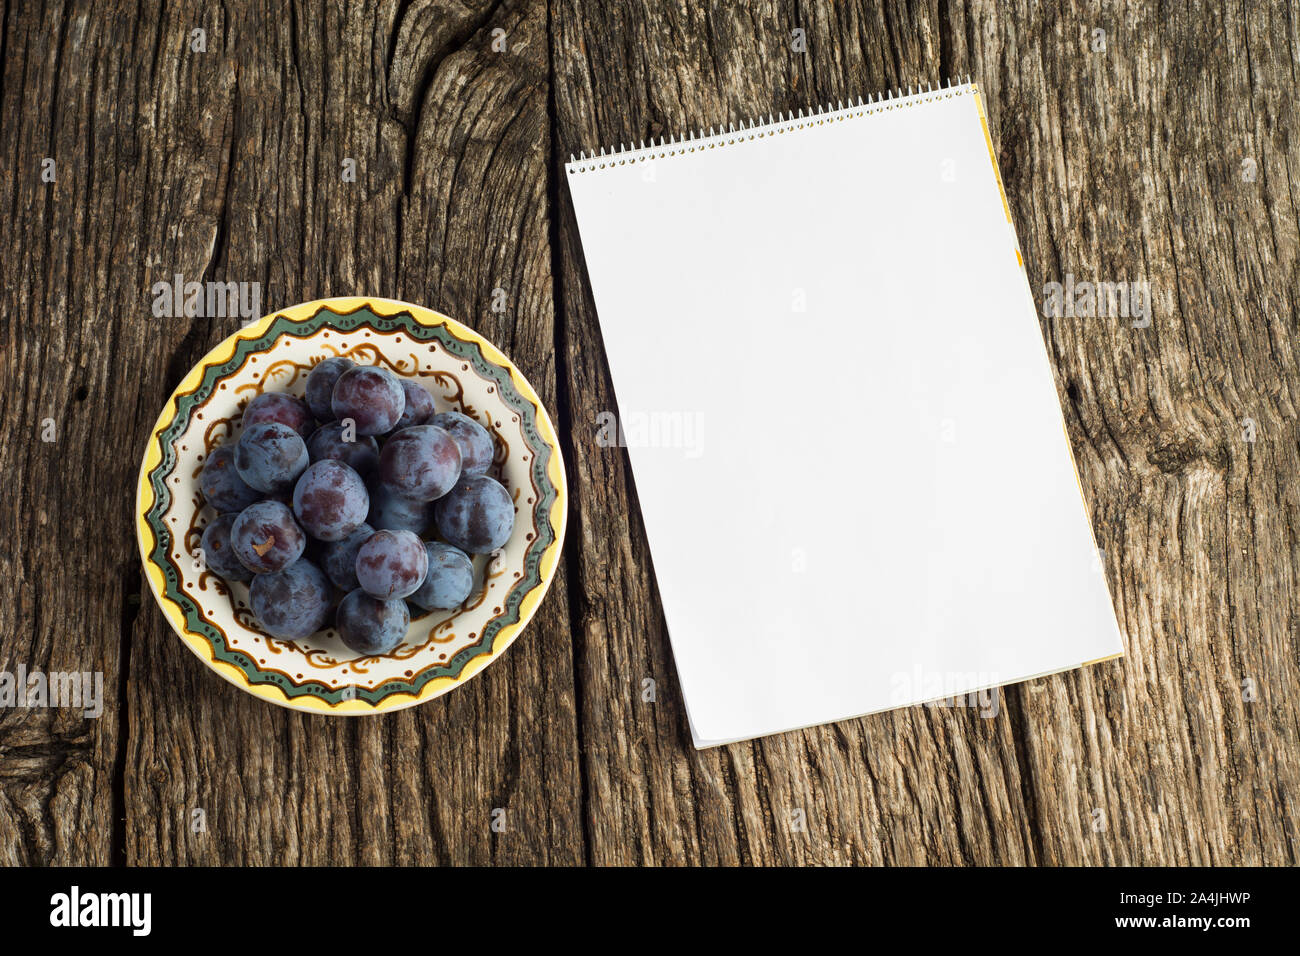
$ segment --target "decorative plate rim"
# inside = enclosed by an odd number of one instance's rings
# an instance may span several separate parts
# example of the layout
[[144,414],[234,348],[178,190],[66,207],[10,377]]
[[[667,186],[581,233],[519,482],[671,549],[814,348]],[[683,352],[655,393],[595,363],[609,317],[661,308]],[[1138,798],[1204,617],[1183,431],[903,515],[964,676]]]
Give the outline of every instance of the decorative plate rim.
[[[191,369],[170,395],[149,436],[138,477],[135,514],[138,546],[149,587],[170,626],[194,654],[222,678],[257,697],[294,710],[354,716],[401,710],[437,697],[467,681],[502,654],[530,622],[556,574],[567,522],[567,481],[561,448],[553,425],[536,391],[508,358],[487,339],[452,318],[422,306],[382,297],[356,296],[317,299],[272,313],[223,339]],[[491,647],[474,645],[461,651],[443,667],[450,668],[457,658],[465,657],[455,673],[428,677],[415,689],[401,689],[406,680],[388,680],[362,695],[327,701],[305,681],[289,694],[274,679],[252,680],[243,668],[220,658],[213,638],[191,628],[182,601],[188,602],[210,628],[205,616],[188,595],[173,586],[153,552],[169,541],[172,533],[160,520],[156,528],[150,514],[161,504],[166,509],[153,480],[156,472],[161,490],[171,499],[162,481],[171,473],[164,451],[163,435],[177,422],[181,400],[198,391],[210,369],[233,359],[242,343],[264,338],[277,322],[306,323],[324,311],[343,317],[367,309],[378,318],[405,317],[420,328],[440,328],[463,344],[476,347],[485,362],[509,374],[509,382],[521,398],[534,407],[536,432],[549,454],[541,475],[553,486],[556,495],[543,515],[549,522],[553,537],[536,558],[539,580],[521,594],[514,620],[500,625],[491,637]],[[537,542],[525,552],[525,569],[531,562]],[[232,655],[245,657],[255,672],[261,669],[241,651],[233,650]],[[539,495],[537,509],[543,509],[545,495]],[[484,640],[493,622],[484,628]]]

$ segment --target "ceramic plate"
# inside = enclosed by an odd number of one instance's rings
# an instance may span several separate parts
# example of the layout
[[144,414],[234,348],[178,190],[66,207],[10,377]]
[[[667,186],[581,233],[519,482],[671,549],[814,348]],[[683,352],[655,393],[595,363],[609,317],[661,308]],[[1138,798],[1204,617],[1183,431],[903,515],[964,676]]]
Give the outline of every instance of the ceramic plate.
[[[254,695],[293,709],[351,715],[379,713],[407,707],[448,692],[490,663],[518,636],[538,607],[556,570],[567,515],[565,473],[555,431],[533,388],[502,353],[467,327],[429,309],[381,298],[325,299],[291,308],[260,320],[222,342],[187,375],[163,409],[145,451],[137,492],[137,533],[146,575],[162,611],[183,642],[220,676]],[[197,478],[211,449],[238,440],[244,407],[262,391],[282,391],[302,396],[309,369],[325,358],[340,355],[416,379],[433,395],[437,411],[457,410],[480,422],[493,436],[497,451],[491,473],[513,494],[517,516],[512,538],[496,555],[476,557],[476,589],[461,610],[415,613],[404,642],[387,655],[360,657],[346,648],[333,628],[301,641],[283,641],[261,632],[249,609],[247,584],[228,584],[203,567],[199,542],[203,528],[216,514],[199,495]]]

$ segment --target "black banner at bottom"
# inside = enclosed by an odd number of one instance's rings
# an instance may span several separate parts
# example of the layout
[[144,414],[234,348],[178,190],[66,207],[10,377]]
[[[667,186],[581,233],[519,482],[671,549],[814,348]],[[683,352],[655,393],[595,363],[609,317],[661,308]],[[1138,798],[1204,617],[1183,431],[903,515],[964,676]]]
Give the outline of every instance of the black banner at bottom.
[[900,938],[924,945],[970,942],[991,932],[1040,932],[1071,940],[1118,939],[1185,943],[1193,936],[1225,945],[1246,941],[1260,928],[1274,935],[1289,923],[1292,871],[1263,869],[558,869],[79,869],[0,870],[0,917],[9,941],[35,935],[74,944],[108,941],[129,946],[153,941],[213,943],[313,938],[332,947],[350,940],[374,942],[396,929],[410,941],[438,939],[448,924],[489,930],[496,944],[516,933],[523,942],[558,941],[615,918],[637,937],[646,933],[667,945],[686,942],[681,917],[733,944],[749,931],[769,942],[772,931],[847,928],[867,939]]

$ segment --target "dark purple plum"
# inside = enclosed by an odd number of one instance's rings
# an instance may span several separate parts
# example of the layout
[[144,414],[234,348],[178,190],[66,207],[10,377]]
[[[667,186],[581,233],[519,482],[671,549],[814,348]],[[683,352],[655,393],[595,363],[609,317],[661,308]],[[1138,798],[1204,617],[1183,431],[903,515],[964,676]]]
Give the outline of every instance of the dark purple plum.
[[510,538],[513,528],[515,512],[513,502],[508,491],[492,478],[482,475],[463,478],[453,490],[434,504],[434,515],[437,528],[446,541],[470,554],[489,553],[504,545]]
[[199,477],[199,487],[207,503],[219,512],[238,512],[259,500],[262,496],[258,490],[251,487],[241,478],[235,465],[234,447],[223,445],[212,450]]
[[293,511],[303,529],[311,536],[322,541],[331,542],[345,538],[365,522],[370,506],[369,495],[361,476],[345,463],[330,458],[308,466],[298,480],[293,491]]
[[345,357],[331,357],[325,359],[313,367],[307,378],[304,398],[313,415],[322,422],[333,420],[332,399],[334,388],[338,378],[347,370],[354,367],[355,363]]
[[454,487],[461,473],[461,457],[459,447],[450,434],[435,426],[420,425],[407,428],[393,434],[385,443],[380,455],[379,475],[382,482],[391,489],[409,498],[424,501],[440,498]]
[[473,588],[474,576],[472,561],[462,550],[442,542],[426,542],[425,547],[428,557],[428,570],[424,581],[418,589],[408,597],[411,602],[427,610],[444,610],[458,607],[468,598]]
[[252,572],[245,567],[232,550],[230,540],[232,527],[239,514],[236,513],[227,513],[216,517],[204,530],[200,541],[206,566],[217,575],[229,581],[246,581],[252,579]]
[[391,431],[404,411],[405,397],[400,379],[386,369],[370,366],[356,366],[343,372],[335,383],[332,399],[333,416],[340,421],[353,420],[358,435],[379,435]]
[[250,506],[242,511],[233,523],[230,536],[231,547],[237,557],[249,570],[260,574],[278,571],[290,566],[302,556],[307,542],[306,536],[295,520],[292,511],[285,505],[276,501],[263,501]]
[[245,429],[236,446],[234,459],[239,475],[245,483],[259,491],[273,494],[291,490],[294,483],[309,464],[307,449],[302,437],[290,427],[278,422],[262,422]]
[[401,599],[378,600],[359,588],[345,595],[337,610],[335,624],[345,645],[356,653],[368,656],[385,654],[393,650],[403,639],[409,626],[410,616],[406,603]]
[[278,638],[292,640],[305,638],[322,629],[329,618],[332,596],[330,582],[318,567],[304,559],[280,571],[255,575],[250,588],[250,603],[252,611],[263,630]]
[[250,401],[243,415],[243,426],[245,430],[257,423],[274,421],[288,426],[296,431],[305,441],[315,429],[315,423],[311,411],[303,401],[286,393],[268,392],[257,396]]
[[452,411],[436,414],[428,424],[441,428],[449,433],[456,442],[461,453],[462,464],[461,475],[476,475],[486,473],[494,459],[494,445],[491,436],[485,428],[477,422],[461,413]]
[[368,486],[370,493],[370,510],[367,522],[377,530],[405,530],[422,535],[432,524],[432,512],[430,503],[409,498],[389,488],[373,477]]
[[428,556],[422,540],[414,532],[381,530],[376,532],[360,546],[357,553],[356,572],[359,585],[368,594],[379,599],[404,598],[416,591],[424,579],[428,569]]
[[321,563],[323,569],[334,584],[344,591],[350,591],[360,586],[356,576],[356,555],[362,544],[375,532],[369,524],[362,524],[344,539],[325,545],[322,552]]
[[373,471],[379,460],[379,445],[373,436],[351,436],[355,439],[349,442],[350,431],[339,422],[330,422],[317,429],[307,441],[309,457],[312,462],[330,459],[342,461],[364,476]]
[[416,381],[404,378],[400,380],[404,392],[405,406],[402,414],[394,426],[394,430],[400,430],[411,426],[426,424],[434,414],[435,408],[432,397],[427,390]]

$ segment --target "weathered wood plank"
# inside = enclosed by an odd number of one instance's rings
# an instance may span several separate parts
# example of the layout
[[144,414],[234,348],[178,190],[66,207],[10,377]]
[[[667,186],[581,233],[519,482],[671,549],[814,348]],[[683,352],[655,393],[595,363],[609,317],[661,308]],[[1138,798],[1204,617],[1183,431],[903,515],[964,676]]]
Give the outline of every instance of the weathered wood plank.
[[[226,278],[265,275],[268,305],[365,290],[428,304],[465,321],[499,343],[554,407],[553,324],[546,197],[547,117],[545,19],[539,3],[445,9],[429,4],[367,10],[329,6],[321,17],[298,10],[291,21],[252,6],[231,19],[218,42],[237,81],[224,112],[232,129],[226,200],[204,223],[204,234],[226,236],[219,274]],[[523,639],[476,680],[439,701],[382,718],[348,721],[309,717],[266,706],[215,681],[149,614],[138,634],[132,661],[132,747],[128,771],[129,859],[133,862],[323,863],[578,862],[583,854],[567,603],[561,578]],[[195,806],[206,810],[208,833],[193,834],[185,823]],[[346,183],[339,174],[345,158],[357,160],[358,182]],[[505,29],[511,48],[492,52],[492,29]],[[506,290],[507,312],[491,312],[493,288]],[[490,829],[495,808],[506,809],[505,833]],[[219,61],[195,68],[222,75]],[[167,268],[202,267],[192,259]]]
[[[1298,242],[1294,100],[1295,24],[1284,3],[1229,9],[1196,4],[1173,11],[1131,5],[1118,14],[1081,5],[1066,11],[1034,4],[975,6],[953,17],[953,35],[980,40],[970,46],[971,70],[990,88],[991,119],[1033,289],[1065,278],[1149,281],[1155,304],[1149,329],[1121,318],[1045,318],[1043,324],[1084,485],[1126,639],[1127,659],[1015,690],[1025,724],[1023,759],[1045,863],[1247,864],[1295,862],[1300,770],[1296,595],[1300,548],[1292,531],[1300,498],[1294,394],[1300,379],[1294,349]],[[1095,29],[1105,30],[1105,50],[1093,49]]]
[[[0,260],[0,460],[5,492],[0,497],[0,576],[6,583],[0,614],[0,670],[15,679],[19,672],[98,672],[102,681],[102,716],[87,718],[84,708],[0,708],[0,864],[112,862],[117,815],[113,786],[121,747],[120,632],[138,609],[138,557],[133,550],[129,505],[138,463],[131,452],[147,409],[126,357],[144,361],[161,376],[162,362],[151,347],[149,322],[125,322],[113,313],[122,300],[131,258],[139,254],[133,233],[111,229],[115,210],[140,215],[147,200],[137,157],[104,108],[119,97],[117,83],[131,72],[119,57],[130,41],[129,23],[91,19],[75,9],[10,4],[3,12],[3,87],[0,96],[0,186],[6,253]],[[99,73],[81,67],[94,60],[106,65]]]
[[[136,10],[7,12],[3,139],[15,146],[3,173],[20,247],[5,262],[5,421],[4,473],[21,484],[2,506],[13,547],[0,558],[18,594],[0,610],[5,666],[97,666],[107,673],[110,708],[97,723],[56,712],[0,712],[0,851],[8,862],[110,862],[117,818],[119,859],[132,863],[581,862],[583,849],[566,589],[562,574],[525,637],[483,675],[441,701],[380,719],[349,721],[305,717],[244,697],[203,668],[173,637],[141,584],[130,515],[139,451],[168,392],[201,354],[238,326],[238,319],[152,319],[150,287],[160,277],[260,282],[266,310],[325,295],[364,292],[420,301],[456,316],[501,344],[555,409],[554,333],[547,212],[547,54],[545,7],[528,3],[445,8],[432,3],[314,11],[250,3],[196,12],[167,7],[158,22]],[[117,797],[113,785],[120,708],[129,734]],[[39,159],[50,153],[60,162],[57,185],[39,183]],[[58,443],[30,440],[47,414],[57,418]],[[495,28],[507,31],[509,49],[490,50]],[[489,828],[494,808],[505,808],[505,833]],[[129,645],[129,682],[122,682],[118,653]],[[346,157],[357,162],[356,184],[340,176]],[[505,313],[490,311],[496,287],[505,290]],[[205,811],[206,832],[190,827],[196,808]],[[190,46],[198,27],[206,30],[204,51]]]
[[[919,708],[700,753],[692,750],[625,452],[597,445],[598,413],[618,408],[606,367],[569,197],[560,195],[562,300],[572,413],[577,527],[571,584],[576,612],[593,860],[600,862],[919,863],[1028,862],[1034,858],[1011,719],[984,720],[966,711]],[[553,16],[557,143],[565,160],[571,152],[821,103],[939,75],[942,22],[934,10],[870,9],[852,4],[655,5],[651,16],[642,7],[572,1],[558,3]],[[645,676],[659,681],[656,703],[642,703],[639,684]],[[802,29],[806,50],[796,51],[794,30]]]
[[[617,860],[635,833],[639,858],[661,860],[929,862],[1277,862],[1295,859],[1297,740],[1293,519],[1296,491],[1294,302],[1282,278],[1296,275],[1291,113],[1283,106],[1294,68],[1294,30],[1279,3],[1264,15],[1190,10],[1176,14],[1017,4],[729,6],[663,5],[647,18],[639,9],[561,2],[552,38],[557,78],[557,145],[566,153],[968,72],[986,88],[994,136],[1035,289],[1072,271],[1081,277],[1150,280],[1157,294],[1157,320],[1151,330],[1057,318],[1043,322],[1086,492],[1128,640],[1129,659],[1007,690],[1002,714],[993,721],[944,712],[905,711],[696,755],[690,751],[676,686],[652,708],[608,687],[672,670],[626,457],[595,445],[597,412],[615,408],[570,206],[562,195],[562,306],[569,349],[581,547],[573,580],[594,859]],[[1259,165],[1259,182],[1241,183],[1241,161],[1251,155]],[[805,809],[809,834],[791,835],[788,814]],[[1243,702],[1240,684],[1249,677],[1259,688],[1256,703]],[[789,49],[796,27],[805,30],[806,53]],[[1107,30],[1107,51],[1092,51],[1095,28]],[[1257,423],[1255,442],[1240,440],[1245,417]]]

